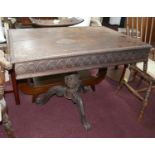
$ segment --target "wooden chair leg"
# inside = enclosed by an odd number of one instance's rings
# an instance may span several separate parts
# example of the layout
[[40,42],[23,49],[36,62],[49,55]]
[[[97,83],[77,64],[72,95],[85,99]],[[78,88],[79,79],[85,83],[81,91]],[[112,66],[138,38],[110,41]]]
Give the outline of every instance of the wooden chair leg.
[[133,76],[133,82],[135,80],[138,72],[136,71],[134,71]]
[[122,73],[119,83],[120,85],[123,80],[126,69],[126,68],[129,66],[125,64],[123,69]]
[[126,69],[128,66],[129,65],[124,65],[124,67],[119,81],[119,84],[116,90],[116,94],[118,94],[118,93],[124,84],[124,82],[125,82],[123,78],[124,78],[125,73]]
[[146,108],[147,107],[149,102],[148,102],[151,91],[152,85],[152,80],[149,84],[149,86],[146,92],[145,98],[144,99],[142,108],[140,112],[138,120],[141,121],[144,115],[144,112]]
[[142,84],[142,82],[144,79],[145,78],[141,76],[137,84],[137,88],[138,87]]

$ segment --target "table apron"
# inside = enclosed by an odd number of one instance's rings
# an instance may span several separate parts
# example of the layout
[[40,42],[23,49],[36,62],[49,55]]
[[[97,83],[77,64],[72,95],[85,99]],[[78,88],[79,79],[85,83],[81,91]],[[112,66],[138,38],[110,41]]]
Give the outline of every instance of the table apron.
[[71,56],[65,57],[53,58],[24,62],[19,62],[14,64],[15,66],[16,79],[25,79],[40,76],[44,76],[48,75],[64,73],[90,69],[96,68],[107,67],[117,65],[133,63],[144,61],[147,61],[149,52],[149,49],[137,49],[135,50],[130,50],[115,52],[100,53],[87,55]]

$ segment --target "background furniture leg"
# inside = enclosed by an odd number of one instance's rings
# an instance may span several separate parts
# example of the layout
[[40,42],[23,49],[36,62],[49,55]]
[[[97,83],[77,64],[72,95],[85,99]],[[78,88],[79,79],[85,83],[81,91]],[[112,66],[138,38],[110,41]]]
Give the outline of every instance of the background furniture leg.
[[14,68],[10,71],[11,75],[12,85],[15,98],[15,101],[18,106],[20,104],[19,91],[19,90],[17,82]]
[[9,138],[10,137],[15,137],[14,135],[12,126],[8,116],[7,110],[7,106],[4,98],[4,85],[6,80],[5,77],[5,70],[7,70],[11,69],[12,66],[10,62],[5,59],[5,57],[4,52],[0,50],[0,121],[2,121],[2,124]]
[[151,91],[152,85],[152,80],[149,84],[149,87],[148,88],[144,99],[142,108],[140,112],[138,120],[140,120],[138,121],[142,120],[144,113],[145,110],[148,105],[149,102],[148,101]]
[[4,98],[0,100],[2,117],[2,124],[9,138],[15,138],[14,132],[12,126],[11,121],[9,120],[7,108],[6,103],[4,99]]

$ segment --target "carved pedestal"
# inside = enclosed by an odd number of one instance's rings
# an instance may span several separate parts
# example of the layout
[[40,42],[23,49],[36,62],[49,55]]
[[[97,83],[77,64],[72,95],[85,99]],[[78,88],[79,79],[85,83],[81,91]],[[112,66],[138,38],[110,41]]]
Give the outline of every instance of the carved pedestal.
[[91,127],[90,123],[86,120],[86,116],[85,115],[83,102],[81,97],[79,93],[80,91],[80,90],[84,89],[81,84],[81,82],[78,74],[70,74],[72,75],[65,76],[65,82],[66,86],[65,87],[61,86],[56,86],[49,89],[41,98],[37,98],[36,101],[37,104],[41,104],[42,105],[46,103],[47,103],[48,100],[54,95],[60,96],[64,96],[65,98],[70,99],[76,104],[79,110],[80,114],[81,122],[85,129],[86,130],[88,131]]

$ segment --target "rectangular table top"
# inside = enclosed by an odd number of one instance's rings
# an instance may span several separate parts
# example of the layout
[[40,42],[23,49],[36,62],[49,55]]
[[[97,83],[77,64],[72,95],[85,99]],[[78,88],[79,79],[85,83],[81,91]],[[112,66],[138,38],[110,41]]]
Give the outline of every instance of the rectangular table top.
[[8,48],[11,56],[11,63],[15,64],[15,68],[17,79],[20,79],[38,76],[69,72],[107,66],[120,64],[131,63],[147,60],[149,50],[151,46],[143,42],[138,39],[127,36],[105,27],[63,27],[59,28],[55,28],[17,29],[13,29],[9,30]]

